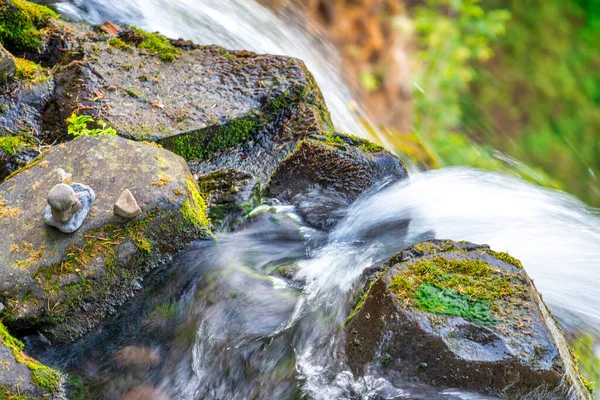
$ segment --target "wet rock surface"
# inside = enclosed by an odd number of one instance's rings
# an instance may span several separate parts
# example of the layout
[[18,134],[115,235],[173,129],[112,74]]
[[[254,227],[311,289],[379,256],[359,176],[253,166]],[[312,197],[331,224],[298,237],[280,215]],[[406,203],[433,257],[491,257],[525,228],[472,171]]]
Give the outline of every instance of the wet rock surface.
[[0,398],[12,399],[13,398],[29,398],[62,399],[64,394],[62,392],[61,385],[63,378],[58,372],[43,365],[37,361],[27,356],[23,351],[23,344],[9,334],[5,327],[0,322]]
[[249,211],[260,203],[260,187],[256,178],[252,175],[246,172],[235,169],[224,169],[198,176],[198,184],[201,191],[206,194],[208,203],[208,210],[212,226],[216,231],[227,230],[233,230],[247,213]]
[[280,163],[271,178],[266,191],[266,196],[288,203],[294,204],[307,223],[314,227],[325,230],[331,229],[344,215],[344,210],[358,198],[361,194],[377,185],[388,184],[407,177],[407,171],[400,160],[375,144],[362,139],[341,134],[329,134],[322,138],[305,140],[299,143],[293,153]]
[[0,87],[1,87],[11,82],[14,77],[15,73],[15,63],[13,58],[11,54],[0,44]]
[[[7,306],[2,318],[9,328],[19,330],[37,328],[55,342],[68,342],[87,332],[140,289],[143,277],[151,270],[164,263],[188,242],[201,237],[207,228],[204,202],[184,160],[170,152],[155,146],[133,142],[122,138],[105,136],[100,138],[84,137],[55,148],[28,168],[0,184],[1,211],[0,218],[0,299]],[[43,210],[46,205],[46,194],[61,178],[58,169],[63,169],[63,176],[93,187],[97,197],[90,213],[79,230],[73,234],[66,234],[44,224]],[[113,214],[113,205],[125,187],[132,191],[146,212],[136,219],[125,221]]]
[[351,313],[346,326],[348,362],[353,372],[358,375],[374,370],[389,379],[408,379],[440,387],[457,387],[495,396],[507,396],[511,398],[590,398],[576,371],[563,335],[519,262],[505,253],[498,253],[485,246],[462,242],[432,240],[418,244],[395,255],[371,277],[362,297]]

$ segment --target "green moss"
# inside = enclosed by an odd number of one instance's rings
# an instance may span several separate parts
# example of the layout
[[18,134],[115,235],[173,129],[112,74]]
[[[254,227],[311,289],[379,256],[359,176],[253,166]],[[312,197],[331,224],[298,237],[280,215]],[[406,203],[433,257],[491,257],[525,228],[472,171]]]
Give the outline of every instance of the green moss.
[[69,375],[66,385],[67,394],[69,400],[89,400],[89,397],[87,396],[83,382],[81,378],[73,375]]
[[218,52],[219,54],[220,55],[230,60],[236,60],[237,58],[236,56],[230,53],[225,49],[220,48]]
[[259,125],[258,117],[254,116],[245,118],[235,119],[226,124],[207,128],[200,132],[195,133],[178,135],[161,140],[160,142],[163,146],[188,160],[204,160],[208,159],[212,156],[219,154],[225,150],[248,141],[255,130]]
[[371,290],[373,286],[377,281],[378,280],[374,280],[368,287],[360,299],[356,304],[350,314],[345,321],[345,325],[347,325],[360,311],[363,307],[365,302],[368,297]]
[[184,219],[192,223],[199,228],[208,228],[210,225],[210,221],[207,215],[207,208],[206,203],[199,190],[197,185],[192,176],[188,176],[186,180],[187,188],[187,198],[182,205],[181,210]]
[[329,132],[325,134],[325,138],[324,142],[329,145],[335,147],[345,146],[352,145],[357,147],[364,152],[369,153],[374,153],[383,152],[386,150],[380,146],[362,138],[352,135],[346,133],[342,134],[337,133],[333,132]]
[[496,258],[502,261],[512,265],[518,268],[523,269],[523,266],[521,262],[517,259],[509,255],[508,253],[504,252],[498,252],[491,250],[486,250],[487,253]]
[[161,317],[168,321],[172,321],[176,319],[179,313],[179,306],[177,302],[168,302],[159,304],[154,307],[154,311],[158,313]]
[[162,60],[166,62],[170,62],[174,61],[176,55],[180,54],[182,52],[172,45],[169,39],[158,33],[150,33],[142,30],[136,27],[132,27],[133,31],[144,39],[136,46],[141,49],[144,49],[157,56]]
[[513,296],[519,296],[525,294],[525,287],[516,280],[518,273],[512,273],[499,269],[492,268],[487,262],[481,260],[461,259],[452,259],[437,254],[432,257],[422,258],[406,263],[406,269],[398,273],[392,280],[390,290],[404,301],[405,306],[411,305],[426,311],[442,314],[457,315],[473,318],[479,322],[488,320],[486,311],[497,309],[496,301]]
[[460,316],[467,320],[484,325],[493,325],[497,322],[493,316],[489,301],[473,301],[468,297],[460,294],[450,289],[443,290],[435,286],[426,283],[421,285],[415,294],[415,305],[422,310],[432,313],[446,315]]
[[6,136],[4,137],[0,137],[0,149],[6,154],[10,156],[14,156],[23,150],[31,146],[30,142],[27,138],[20,136]]
[[339,135],[334,133],[328,132],[325,136],[325,142],[330,145],[334,146],[344,146],[347,144],[346,143],[343,138]]
[[131,48],[130,46],[121,39],[117,37],[115,37],[110,39],[106,42],[111,46],[119,49],[126,50],[130,50]]
[[381,146],[376,144],[370,141],[351,134],[346,134],[347,136],[351,138],[360,149],[366,152],[371,153],[376,153],[383,152],[386,150]]
[[128,88],[124,91],[130,96],[137,99],[142,97],[141,93],[140,93],[136,90],[133,88]]
[[15,62],[15,77],[20,80],[28,82],[42,82],[48,80],[48,76],[44,73],[44,69],[38,64],[34,62],[24,59],[16,57],[14,58]]
[[33,400],[26,396],[20,395],[11,391],[11,390],[0,384],[0,400]]
[[31,52],[37,53],[43,46],[45,29],[49,20],[57,17],[56,13],[47,7],[29,2],[24,0],[11,0],[9,4],[6,0],[0,0],[0,42],[10,51],[14,53]]
[[16,175],[29,169],[35,166],[42,161],[44,157],[43,155],[40,155],[37,157],[32,161],[21,168],[12,172],[12,173],[5,178],[5,181],[10,179]]
[[62,379],[60,374],[57,371],[50,368],[29,357],[23,352],[24,346],[22,342],[10,335],[10,334],[4,325],[0,322],[0,339],[4,345],[11,349],[16,361],[26,365],[32,373],[31,378],[33,384],[45,390],[49,393],[56,393],[60,388]]

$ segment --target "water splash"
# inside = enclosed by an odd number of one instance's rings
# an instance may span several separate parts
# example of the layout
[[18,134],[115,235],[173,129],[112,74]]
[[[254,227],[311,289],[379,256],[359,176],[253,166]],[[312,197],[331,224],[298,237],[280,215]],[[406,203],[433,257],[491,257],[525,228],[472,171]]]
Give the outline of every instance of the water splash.
[[373,196],[358,202],[333,235],[340,239],[396,221],[411,220],[409,234],[413,239],[428,232],[433,232],[437,238],[469,241],[488,244],[498,251],[507,251],[521,260],[547,303],[566,327],[577,327],[583,322],[600,334],[600,300],[596,294],[600,284],[600,215],[576,198],[561,192],[544,189],[504,175],[465,168],[448,168],[441,170],[414,174],[409,181],[399,183]]

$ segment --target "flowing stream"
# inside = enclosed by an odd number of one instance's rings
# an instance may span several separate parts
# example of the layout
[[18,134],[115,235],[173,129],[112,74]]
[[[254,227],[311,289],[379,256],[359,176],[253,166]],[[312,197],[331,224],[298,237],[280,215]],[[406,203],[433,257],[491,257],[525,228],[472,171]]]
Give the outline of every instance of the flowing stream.
[[[410,179],[364,195],[350,209],[335,230],[327,235],[302,226],[292,207],[279,206],[257,211],[256,221],[238,233],[220,236],[215,242],[196,244],[178,258],[174,270],[185,271],[189,284],[172,306],[177,322],[166,347],[163,372],[154,378],[155,385],[174,399],[204,399],[295,398],[303,396],[315,399],[479,399],[484,397],[462,391],[388,382],[374,375],[355,379],[343,361],[343,325],[358,281],[366,269],[411,244],[432,237],[489,244],[494,250],[507,251],[519,258],[565,330],[600,334],[600,216],[575,198],[562,193],[546,190],[502,175],[465,168],[449,168],[443,170],[413,173]],[[340,62],[333,49],[322,41],[307,37],[293,20],[282,20],[252,0],[77,0],[59,5],[61,13],[97,24],[107,19],[126,22],[173,37],[182,37],[203,44],[219,44],[228,48],[295,56],[305,61],[322,89],[337,128],[367,137],[358,113],[348,108],[353,98],[339,76]],[[293,279],[286,279],[287,271],[294,271]]]

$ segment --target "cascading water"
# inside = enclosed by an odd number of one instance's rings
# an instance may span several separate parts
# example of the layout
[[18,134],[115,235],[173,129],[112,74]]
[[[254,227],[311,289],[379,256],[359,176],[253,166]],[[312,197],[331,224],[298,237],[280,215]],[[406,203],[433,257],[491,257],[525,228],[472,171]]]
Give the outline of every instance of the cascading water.
[[[482,242],[520,258],[553,312],[566,329],[600,334],[600,302],[595,294],[600,284],[600,216],[572,197],[543,189],[497,174],[459,168],[412,174],[411,179],[363,196],[348,210],[345,218],[331,234],[325,235],[293,223],[297,219],[290,208],[277,208],[269,213],[270,222],[259,221],[238,233],[222,236],[215,242],[197,244],[179,258],[174,269],[188,275],[185,281],[192,281],[176,301],[177,324],[170,339],[157,342],[169,349],[161,376],[152,378],[158,387],[176,399],[262,398],[292,398],[304,395],[316,399],[458,398],[477,399],[483,396],[453,390],[411,385],[393,385],[374,375],[354,379],[343,360],[341,325],[348,312],[354,286],[364,270],[409,245],[429,237]],[[201,43],[298,57],[305,61],[321,87],[338,128],[366,136],[358,117],[347,108],[352,98],[338,74],[339,61],[328,45],[307,38],[291,21],[283,21],[252,1],[183,0],[175,2],[164,0],[77,0],[59,5],[60,12],[98,24],[105,19],[124,22]],[[291,280],[284,279],[287,268],[296,272]]]

